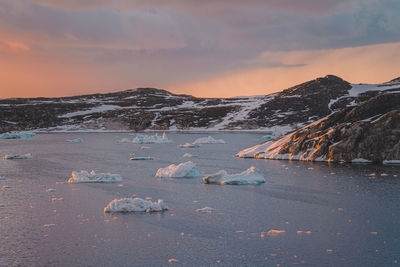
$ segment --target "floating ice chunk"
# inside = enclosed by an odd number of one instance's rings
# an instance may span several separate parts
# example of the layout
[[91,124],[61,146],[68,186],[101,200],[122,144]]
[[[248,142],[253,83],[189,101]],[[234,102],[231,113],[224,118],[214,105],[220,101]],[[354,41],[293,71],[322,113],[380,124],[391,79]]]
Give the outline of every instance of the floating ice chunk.
[[207,206],[205,207],[200,209],[196,209],[196,212],[209,213],[210,213],[215,210],[213,209],[215,208],[212,208]]
[[178,165],[173,164],[168,166],[164,168],[159,168],[155,176],[159,178],[181,178],[185,177],[189,178],[201,176],[201,174],[195,169],[196,165],[196,164],[190,161],[187,162],[178,164]]
[[122,177],[118,174],[104,173],[96,173],[92,170],[90,173],[84,170],[83,170],[79,172],[72,172],[72,176],[68,181],[68,183],[105,183],[120,182],[122,181]]
[[171,143],[172,141],[168,139],[165,133],[164,132],[162,136],[158,136],[157,134],[153,135],[137,135],[132,141],[132,143],[139,144],[156,144]]
[[15,154],[16,155],[8,154],[4,155],[3,158],[4,160],[17,159],[32,159],[32,155],[29,153],[25,154],[21,154],[23,155]]
[[372,163],[372,161],[366,159],[360,158],[356,158],[351,161],[353,163]]
[[67,142],[74,143],[82,143],[83,141],[83,139],[81,138],[75,138],[77,139],[72,139],[66,140]]
[[207,137],[202,137],[197,139],[192,143],[195,144],[225,144],[226,142],[224,140],[220,139],[214,139],[213,137],[209,136]]
[[400,160],[385,160],[384,159],[383,164],[400,164]]
[[150,149],[152,147],[146,146],[141,146],[140,149],[142,150],[146,149]]
[[206,176],[207,177],[202,178],[205,184],[211,183],[222,184],[222,185],[226,184],[235,185],[257,185],[265,182],[265,180],[263,174],[257,170],[254,166],[251,166],[250,168],[240,173],[236,174],[229,175],[225,170],[221,170],[214,174]]
[[127,138],[123,138],[117,142],[122,143],[132,143],[132,140],[131,140]]
[[0,177],[0,181],[5,180],[6,180],[6,178],[1,176]]
[[10,132],[4,133],[1,135],[0,136],[1,139],[26,139],[33,138],[35,135],[35,133],[31,132],[18,132],[12,131],[14,132]]
[[193,155],[189,153],[185,153],[182,157],[187,158],[191,158]]
[[181,144],[177,147],[182,148],[199,148],[200,146],[199,144],[191,143],[184,143],[186,144]]
[[157,202],[153,202],[150,200],[146,200],[139,198],[123,198],[121,199],[115,199],[110,202],[104,209],[105,214],[106,213],[115,212],[155,212],[160,211],[167,210],[168,208],[163,201],[164,200],[159,199]]
[[131,158],[130,156],[130,160],[152,160],[155,158],[149,157],[138,157],[132,156]]
[[276,236],[281,234],[285,234],[287,232],[284,230],[278,230],[272,229],[268,231],[267,234],[269,236]]
[[56,190],[57,189],[49,188],[45,190],[47,191],[45,192],[55,192]]

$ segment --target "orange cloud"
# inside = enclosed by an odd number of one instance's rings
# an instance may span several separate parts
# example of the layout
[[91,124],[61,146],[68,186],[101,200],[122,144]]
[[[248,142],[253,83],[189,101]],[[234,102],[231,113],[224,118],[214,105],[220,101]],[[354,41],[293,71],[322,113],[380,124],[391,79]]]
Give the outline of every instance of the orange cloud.
[[228,73],[201,80],[196,80],[169,86],[168,88],[177,92],[189,92],[197,96],[221,97],[225,96],[252,95],[273,93],[311,79],[328,74],[332,74],[337,75],[350,82],[357,83],[361,82],[366,83],[380,83],[394,78],[400,76],[400,61],[394,59],[400,58],[400,43],[393,43],[389,44],[384,44],[349,48],[325,50],[282,52],[270,52],[262,53],[259,58],[250,62],[261,64],[271,62],[281,62],[284,66],[287,65],[290,67],[259,68]]
[[30,47],[27,45],[23,43],[14,41],[6,40],[0,40],[0,52],[25,52],[30,50]]

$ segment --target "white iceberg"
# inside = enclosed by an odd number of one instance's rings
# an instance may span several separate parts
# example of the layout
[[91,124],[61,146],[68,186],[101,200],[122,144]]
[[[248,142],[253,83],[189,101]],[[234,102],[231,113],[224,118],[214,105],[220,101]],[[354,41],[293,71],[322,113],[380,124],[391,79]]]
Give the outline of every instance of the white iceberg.
[[215,210],[213,209],[215,208],[213,208],[206,206],[206,207],[198,209],[196,209],[196,212],[206,213],[210,213]]
[[33,138],[35,135],[35,133],[31,132],[18,132],[12,131],[14,132],[10,132],[4,133],[1,135],[0,136],[1,139],[26,139]]
[[32,155],[29,153],[25,154],[21,154],[23,155],[16,154],[12,155],[13,154],[7,154],[3,156],[4,161],[5,160],[16,159],[32,159]]
[[162,136],[157,135],[159,134],[151,135],[137,135],[132,141],[132,143],[139,144],[160,144],[169,143],[173,142],[169,139],[168,138],[164,132]]
[[199,148],[200,146],[199,144],[189,143],[184,143],[186,144],[181,144],[177,147],[182,148]]
[[229,175],[225,170],[221,170],[214,174],[207,176],[203,178],[204,183],[208,184],[212,183],[224,185],[224,184],[235,185],[257,185],[265,182],[265,179],[262,173],[257,170],[253,165],[250,168],[242,172],[237,174],[233,174]]
[[225,144],[226,142],[224,140],[220,139],[214,139],[213,137],[209,136],[207,137],[202,137],[197,139],[192,143],[195,144]]
[[104,213],[119,212],[157,212],[162,211],[168,209],[163,200],[159,199],[157,202],[153,202],[150,200],[146,200],[139,198],[124,198],[120,199],[115,199],[110,202],[104,209]]
[[122,177],[118,174],[104,173],[96,173],[92,170],[90,173],[87,171],[83,170],[79,172],[72,172],[72,176],[68,181],[68,183],[72,184],[73,183],[107,183],[120,182],[122,181]]
[[75,143],[82,143],[83,141],[83,139],[81,138],[77,138],[75,139],[70,139],[66,140],[66,142]]
[[201,174],[195,169],[196,165],[196,164],[190,161],[187,162],[178,164],[178,165],[173,164],[168,166],[164,168],[159,168],[155,176],[155,177],[162,178],[182,178],[186,177],[187,178],[191,178],[201,176]]
[[193,155],[189,153],[185,153],[182,157],[187,158],[191,158]]
[[122,139],[117,142],[120,143],[132,143],[132,140],[131,140],[127,138],[122,138]]

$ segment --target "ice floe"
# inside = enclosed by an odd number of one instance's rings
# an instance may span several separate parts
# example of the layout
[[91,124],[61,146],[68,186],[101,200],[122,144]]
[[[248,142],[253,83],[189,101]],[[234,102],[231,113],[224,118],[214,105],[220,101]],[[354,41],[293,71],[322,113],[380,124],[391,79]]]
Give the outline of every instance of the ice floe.
[[29,153],[25,154],[21,154],[23,155],[17,154],[7,154],[3,156],[4,161],[5,160],[16,159],[32,159],[32,155]]
[[35,135],[35,133],[31,132],[18,132],[12,131],[14,132],[9,132],[1,134],[0,137],[2,139],[26,139],[33,138]]
[[210,213],[215,210],[213,209],[215,208],[213,208],[206,206],[206,207],[198,209],[196,209],[196,212],[206,213]]
[[190,161],[182,163],[181,163],[177,165],[173,164],[170,165],[164,168],[159,168],[155,176],[159,178],[191,178],[201,176],[201,174],[194,168],[196,168],[196,164]]
[[182,157],[187,158],[191,158],[193,155],[189,153],[185,153]]
[[66,140],[67,142],[74,143],[82,143],[83,141],[83,139],[81,138],[75,138],[77,139],[72,139]]
[[200,146],[199,144],[191,143],[184,143],[186,144],[181,144],[177,147],[182,148],[199,148]]
[[118,174],[104,173],[96,173],[93,169],[90,173],[87,171],[83,170],[79,172],[72,172],[72,176],[68,181],[68,183],[107,183],[120,182],[122,181],[122,177]]
[[225,170],[221,170],[214,174],[212,174],[202,178],[205,184],[211,183],[220,184],[225,185],[223,184],[238,185],[255,185],[260,184],[265,182],[265,179],[262,173],[252,166],[250,168],[240,173],[236,174],[228,174]]
[[209,136],[207,137],[202,137],[197,139],[192,143],[195,144],[225,144],[226,142],[224,140],[220,139],[214,139],[213,137]]
[[157,202],[153,202],[150,200],[146,200],[139,198],[123,198],[119,199],[115,199],[110,202],[104,209],[104,213],[119,212],[157,212],[162,211],[168,209],[163,200],[159,199]]
[[144,156],[146,157],[135,156],[131,156],[130,159],[131,160],[151,160],[155,159],[151,157],[146,156],[148,157]]
[[151,135],[137,135],[132,141],[132,143],[139,144],[160,144],[169,143],[173,142],[169,139],[168,138],[164,132],[162,136],[157,135],[159,134]]

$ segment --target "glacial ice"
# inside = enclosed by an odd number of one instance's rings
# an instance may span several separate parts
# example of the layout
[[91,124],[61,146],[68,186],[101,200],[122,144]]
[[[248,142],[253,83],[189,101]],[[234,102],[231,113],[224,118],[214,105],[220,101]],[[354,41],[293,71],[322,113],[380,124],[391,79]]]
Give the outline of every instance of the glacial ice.
[[199,148],[200,146],[199,144],[191,143],[184,143],[186,144],[181,144],[177,147],[182,148]]
[[73,183],[105,183],[120,182],[122,181],[122,177],[118,174],[104,173],[96,173],[92,170],[90,173],[87,171],[83,170],[79,172],[74,171],[72,172],[72,176],[68,181],[68,183],[72,184]]
[[157,135],[159,134],[151,135],[137,135],[132,141],[132,143],[139,144],[160,144],[169,143],[173,142],[169,139],[168,138],[164,132],[162,136]]
[[226,142],[224,140],[220,139],[214,139],[213,137],[209,136],[207,137],[202,137],[197,139],[192,143],[195,144],[225,144]]
[[75,143],[82,143],[83,141],[83,139],[81,138],[77,138],[75,139],[70,139],[66,140],[66,142]]
[[15,131],[11,132],[3,133],[0,137],[2,139],[26,139],[33,138],[35,135],[35,133],[31,132],[17,132]]
[[29,153],[25,154],[21,154],[23,155],[17,154],[13,154],[15,155],[9,154],[7,154],[3,156],[3,160],[18,159],[32,159],[32,155]]
[[186,177],[187,178],[191,178],[201,176],[201,175],[196,169],[195,170],[196,164],[190,161],[187,162],[178,164],[179,165],[172,164],[164,168],[159,168],[155,176],[155,177],[162,178],[182,178]]
[[214,174],[212,174],[202,178],[205,184],[213,183],[224,185],[224,184],[235,185],[257,185],[265,182],[265,179],[262,173],[252,166],[250,168],[242,172],[237,174],[233,174],[229,175],[225,170],[221,170]]
[[168,209],[163,200],[159,199],[157,202],[153,202],[150,200],[146,200],[139,198],[123,198],[119,199],[115,199],[110,202],[104,209],[104,213],[119,212],[156,212],[166,210]]
[[198,209],[196,209],[196,212],[206,213],[210,213],[215,210],[213,209],[215,208],[213,208],[206,206],[206,207]]

